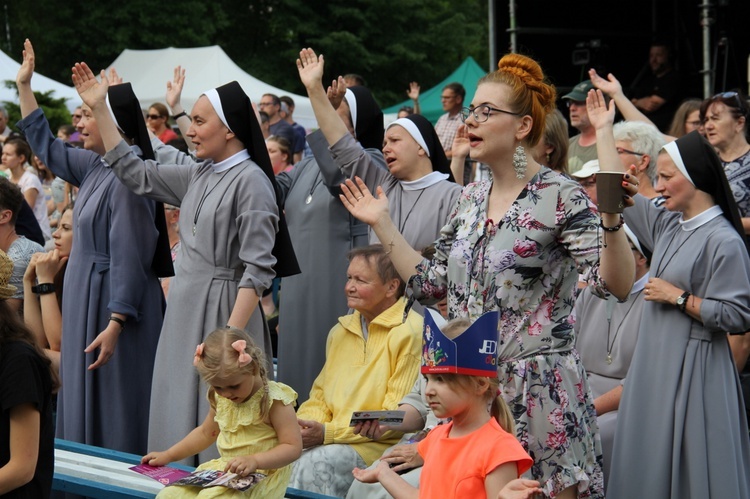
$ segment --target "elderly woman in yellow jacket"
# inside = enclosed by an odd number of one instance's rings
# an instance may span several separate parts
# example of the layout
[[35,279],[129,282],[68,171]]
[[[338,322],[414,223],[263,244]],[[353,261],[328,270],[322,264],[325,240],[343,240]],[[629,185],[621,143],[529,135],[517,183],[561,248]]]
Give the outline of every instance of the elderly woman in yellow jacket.
[[388,447],[398,442],[401,432],[388,431],[376,440],[355,432],[349,425],[353,411],[396,410],[400,400],[409,392],[417,377],[420,364],[422,319],[418,313],[409,310],[403,294],[405,286],[382,245],[371,245],[350,251],[345,290],[348,304],[355,312],[340,319],[330,332],[327,340],[325,365],[313,384],[309,399],[300,406],[297,415],[302,430],[304,453],[295,465],[289,486],[305,490],[340,497],[344,497],[353,480],[352,471],[355,467],[369,466]]

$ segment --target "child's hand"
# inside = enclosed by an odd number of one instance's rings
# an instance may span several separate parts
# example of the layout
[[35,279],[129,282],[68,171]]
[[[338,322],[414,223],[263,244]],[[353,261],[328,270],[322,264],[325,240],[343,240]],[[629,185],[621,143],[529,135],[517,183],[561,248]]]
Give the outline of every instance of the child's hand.
[[355,478],[359,481],[365,483],[377,483],[379,480],[380,473],[384,471],[390,469],[387,463],[381,461],[376,467],[366,468],[367,469],[354,468],[352,472]]
[[235,473],[241,476],[246,476],[257,471],[257,462],[254,456],[249,455],[234,458],[228,463],[224,471],[227,472]]
[[163,451],[164,452],[151,452],[141,458],[141,464],[147,464],[153,466],[163,466],[169,464],[172,460],[167,452]]
[[537,494],[542,494],[542,490],[538,481],[523,479],[514,479],[506,484],[506,485],[499,493],[497,499],[526,499],[534,497]]

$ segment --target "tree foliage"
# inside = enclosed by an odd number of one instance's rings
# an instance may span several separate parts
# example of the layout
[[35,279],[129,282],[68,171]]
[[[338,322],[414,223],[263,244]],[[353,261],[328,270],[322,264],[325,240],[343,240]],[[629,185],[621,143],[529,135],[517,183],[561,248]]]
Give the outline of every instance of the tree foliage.
[[[67,107],[65,98],[55,98],[53,95],[54,91],[40,92],[35,91],[34,94],[36,98],[38,105],[42,109],[50,124],[50,128],[54,133],[61,125],[70,124],[71,120],[70,112]],[[19,105],[13,102],[3,102],[2,104],[8,113],[9,118],[8,122],[11,128],[15,130],[15,125],[21,118],[21,114]],[[8,88],[16,88],[15,81],[7,80],[3,84]]]
[[303,92],[294,63],[301,48],[310,46],[326,56],[328,80],[342,73],[357,73],[364,77],[383,106],[403,100],[409,81],[417,80],[427,89],[442,79],[469,55],[480,61],[487,59],[487,3],[483,0],[435,0],[428,2],[417,0],[227,0],[220,2],[185,0],[178,2],[154,2],[150,0],[130,0],[117,3],[45,0],[18,2],[6,0],[7,8],[10,46],[3,49],[19,61],[23,39],[28,37],[34,42],[39,72],[63,82],[70,82],[70,66],[83,59],[93,68],[105,68],[125,49],[154,49],[168,47],[192,47],[219,44],[241,68],[272,85],[298,93]]

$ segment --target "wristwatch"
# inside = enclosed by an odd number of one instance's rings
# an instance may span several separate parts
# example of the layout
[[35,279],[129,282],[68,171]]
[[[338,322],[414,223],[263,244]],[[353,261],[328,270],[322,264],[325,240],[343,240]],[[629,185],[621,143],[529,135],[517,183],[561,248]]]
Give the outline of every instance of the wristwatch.
[[55,292],[55,287],[53,283],[42,283],[31,287],[32,292],[39,295],[47,294]]
[[685,311],[687,305],[687,301],[691,293],[687,291],[685,291],[681,296],[677,298],[676,303],[676,305],[682,313]]

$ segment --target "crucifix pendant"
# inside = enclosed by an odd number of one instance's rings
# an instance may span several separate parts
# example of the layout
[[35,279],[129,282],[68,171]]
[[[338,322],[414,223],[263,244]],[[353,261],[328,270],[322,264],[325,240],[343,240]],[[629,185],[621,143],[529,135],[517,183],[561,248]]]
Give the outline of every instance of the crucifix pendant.
[[612,362],[612,358],[610,354],[607,354],[607,359],[606,359],[608,364],[611,364]]
[[192,233],[194,237],[196,234],[196,225],[193,225],[192,229]]

